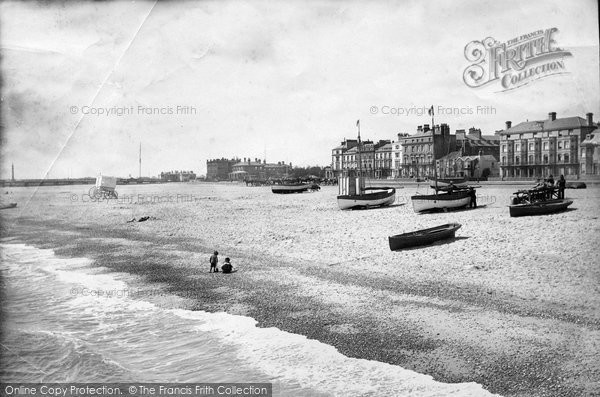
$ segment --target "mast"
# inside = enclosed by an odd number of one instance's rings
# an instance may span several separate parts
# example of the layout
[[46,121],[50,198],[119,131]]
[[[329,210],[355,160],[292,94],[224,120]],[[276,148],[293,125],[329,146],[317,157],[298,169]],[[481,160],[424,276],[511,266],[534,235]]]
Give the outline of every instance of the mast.
[[362,194],[362,188],[361,184],[362,178],[362,168],[361,147],[360,126],[360,120],[357,120],[358,136],[358,151],[359,179],[358,194]]
[[434,113],[434,109],[433,105],[432,105],[429,110],[429,115],[431,115],[432,119],[432,134],[433,140],[433,165],[434,169],[435,189],[435,194],[437,195],[438,190],[437,169],[435,147],[436,142],[435,141],[435,134]]
[[140,141],[139,150],[139,179],[141,179],[141,161],[142,163],[141,156],[141,151],[142,151],[141,147],[141,143]]

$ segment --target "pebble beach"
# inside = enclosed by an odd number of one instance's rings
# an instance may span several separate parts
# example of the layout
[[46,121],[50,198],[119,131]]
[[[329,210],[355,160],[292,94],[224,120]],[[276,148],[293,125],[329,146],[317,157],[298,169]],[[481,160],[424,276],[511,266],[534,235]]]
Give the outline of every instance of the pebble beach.
[[[414,214],[409,196],[427,192],[427,185],[408,184],[397,190],[394,206],[370,210],[340,211],[336,204],[337,186],[323,186],[319,192],[285,195],[273,195],[269,187],[253,187],[232,183],[174,183],[170,184],[118,186],[119,199],[93,202],[87,194],[90,186],[65,186],[30,188],[6,188],[5,201],[17,202],[19,207],[2,212],[2,244],[25,244],[54,251],[60,257],[86,257],[106,272],[134,275],[139,289],[162,291],[139,298],[162,307],[236,315],[254,318],[259,328],[274,328],[327,344],[345,356],[399,366],[445,383],[477,383],[490,393],[506,396],[581,396],[598,394],[600,376],[600,270],[597,257],[600,244],[600,187],[592,185],[587,189],[566,191],[566,197],[575,200],[569,211],[545,216],[509,218],[507,203],[518,185],[484,185],[477,189],[479,209],[430,214]],[[453,222],[462,224],[455,238],[426,247],[393,252],[388,247],[388,236]],[[209,255],[219,250],[220,266],[228,256],[237,272],[230,275],[209,273]]]

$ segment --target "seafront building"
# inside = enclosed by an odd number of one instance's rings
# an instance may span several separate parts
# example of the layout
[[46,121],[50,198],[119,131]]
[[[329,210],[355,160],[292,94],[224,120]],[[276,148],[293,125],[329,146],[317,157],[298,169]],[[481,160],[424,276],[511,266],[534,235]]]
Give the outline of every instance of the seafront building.
[[437,160],[438,168],[438,176],[441,178],[454,178],[485,179],[492,177],[499,177],[500,173],[499,163],[496,157],[488,154],[468,155],[463,155],[460,150],[450,153]]
[[[507,121],[505,130],[500,132],[500,176],[506,180],[524,178],[546,178],[550,175],[577,178],[585,172],[586,175],[597,175],[597,140],[594,136],[594,131],[598,128],[593,122],[593,114],[588,112],[585,119],[577,116],[561,118],[557,118],[555,112],[550,112],[546,120],[526,121],[513,126],[511,121]],[[594,153],[596,153],[596,167],[594,167]]]
[[467,133],[464,129],[455,130],[456,140],[456,150],[460,150],[462,156],[489,155],[493,156],[497,159],[499,159],[499,150],[500,136],[499,134],[491,135],[482,135],[481,130],[474,127],[470,127]]
[[226,159],[225,157],[220,159],[213,159],[207,160],[207,171],[206,180],[213,181],[228,180],[229,175],[232,171],[233,165],[240,162],[239,158]]
[[585,140],[581,144],[581,176],[600,176],[600,132],[594,129],[594,132],[587,134]]
[[339,146],[332,149],[332,153],[331,174],[329,175],[332,179],[338,177],[344,170],[348,168],[344,161],[347,158],[344,156],[347,151],[357,146],[358,144],[358,140],[348,140],[344,139]]
[[[403,163],[404,153],[404,149],[403,145],[401,145],[400,141],[395,141],[397,142],[392,141],[392,161],[391,165],[392,169],[392,178],[399,178],[401,175],[401,170]],[[410,136],[406,133],[398,133],[398,139]]]
[[[380,140],[376,143],[370,140],[361,141],[361,148],[359,156],[358,146],[353,144],[351,148],[339,154],[334,154],[332,157],[333,161],[332,168],[337,171],[336,176],[345,171],[362,169],[363,175],[371,178],[391,176],[391,160],[392,146],[390,140]],[[341,151],[338,146],[334,151]],[[339,158],[338,163],[335,162],[337,156]],[[359,168],[359,158],[361,163]]]
[[393,173],[392,160],[392,149],[394,143],[387,141],[387,143],[381,146],[375,150],[375,160],[374,177],[378,179],[391,177]]
[[192,181],[196,179],[196,174],[192,171],[169,171],[167,172],[160,172],[160,178],[161,182],[185,182]]
[[285,164],[284,162],[272,163],[266,163],[266,161],[256,158],[253,160],[249,158],[244,158],[243,160],[238,162],[232,166],[232,171],[228,174],[228,179],[232,181],[267,180],[270,179],[282,179],[288,176],[291,172],[292,168],[292,164]]
[[[511,121],[506,121],[506,128],[491,135],[484,135],[479,128],[459,129],[452,136],[448,124],[418,126],[415,134],[399,133],[396,141],[363,142],[361,154],[364,175],[374,178],[430,178],[434,176],[434,166],[440,177],[465,177],[475,179],[498,178],[509,180],[514,179],[532,179],[563,175],[567,178],[600,177],[600,135],[597,123],[593,123],[593,113],[587,113],[585,119],[577,116],[557,118],[555,112],[551,112],[546,120],[526,121],[513,126]],[[348,170],[358,168],[358,144],[356,140],[346,140],[332,150],[331,177],[337,177]]]
[[[494,135],[482,135],[481,129],[470,128],[468,133],[464,130],[458,130],[455,136],[451,134],[448,124],[435,125],[432,129],[429,124],[417,127],[416,134],[398,133],[396,141],[381,140],[376,143],[369,140],[362,141],[360,157],[362,161],[362,169],[365,176],[379,179],[384,178],[418,178],[433,177],[436,161],[445,156],[458,150],[460,154],[453,157],[461,157],[462,164],[459,172],[477,179],[483,173],[490,175],[498,175],[497,161],[499,150],[499,137]],[[358,169],[358,142],[354,140],[344,140],[340,145],[332,149],[331,177],[335,178],[348,170]],[[484,171],[482,164],[493,169]],[[472,167],[465,170],[461,167]],[[440,166],[438,162],[438,172]]]
[[399,177],[406,178],[418,178],[433,177],[435,173],[434,169],[435,165],[435,160],[446,155],[455,149],[456,143],[456,136],[450,134],[450,127],[446,124],[436,125],[431,128],[429,124],[417,127],[417,131],[415,134],[401,137],[399,133],[398,141],[403,147],[403,157],[401,165],[399,168],[400,172]]

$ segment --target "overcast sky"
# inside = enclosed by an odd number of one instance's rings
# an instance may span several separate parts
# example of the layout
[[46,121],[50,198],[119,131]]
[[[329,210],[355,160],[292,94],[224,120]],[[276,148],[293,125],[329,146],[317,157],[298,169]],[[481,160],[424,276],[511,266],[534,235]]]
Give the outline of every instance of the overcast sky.
[[[284,161],[299,165],[329,165],[332,148],[345,138],[356,137],[356,120],[360,118],[362,138],[394,140],[398,132],[414,133],[416,126],[431,122],[430,116],[381,114],[391,108],[455,107],[476,111],[478,106],[492,108],[492,114],[436,114],[435,121],[449,123],[451,130],[476,126],[489,135],[503,128],[506,120],[544,119],[553,110],[560,116],[582,116],[593,111],[595,120],[600,119],[599,79],[598,12],[595,0],[555,1],[445,1],[288,1],[125,2],[37,3],[4,2],[0,4],[0,37],[2,49],[2,178],[10,178],[10,164],[14,162],[16,178],[73,177],[104,175],[138,176],[138,145],[142,142],[142,176],[154,176],[165,170],[180,169],[206,173],[206,159],[218,157],[265,157],[270,162]],[[469,64],[464,54],[467,43],[491,37],[501,42],[539,30],[556,27],[555,44],[573,54],[564,59],[565,73],[544,78],[505,92],[497,81],[477,89],[466,86],[462,73]],[[128,112],[108,115],[84,114],[104,107]],[[167,114],[149,114],[141,108],[155,108]],[[177,114],[177,106],[189,107],[189,114]]]

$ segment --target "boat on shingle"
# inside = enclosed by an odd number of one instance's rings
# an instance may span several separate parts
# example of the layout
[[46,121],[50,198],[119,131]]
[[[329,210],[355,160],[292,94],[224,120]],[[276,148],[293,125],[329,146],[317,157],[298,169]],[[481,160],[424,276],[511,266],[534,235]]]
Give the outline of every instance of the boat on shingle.
[[437,241],[455,237],[455,232],[463,225],[456,223],[450,223],[430,228],[396,235],[389,237],[389,245],[391,250],[394,251],[417,246],[429,245]]

